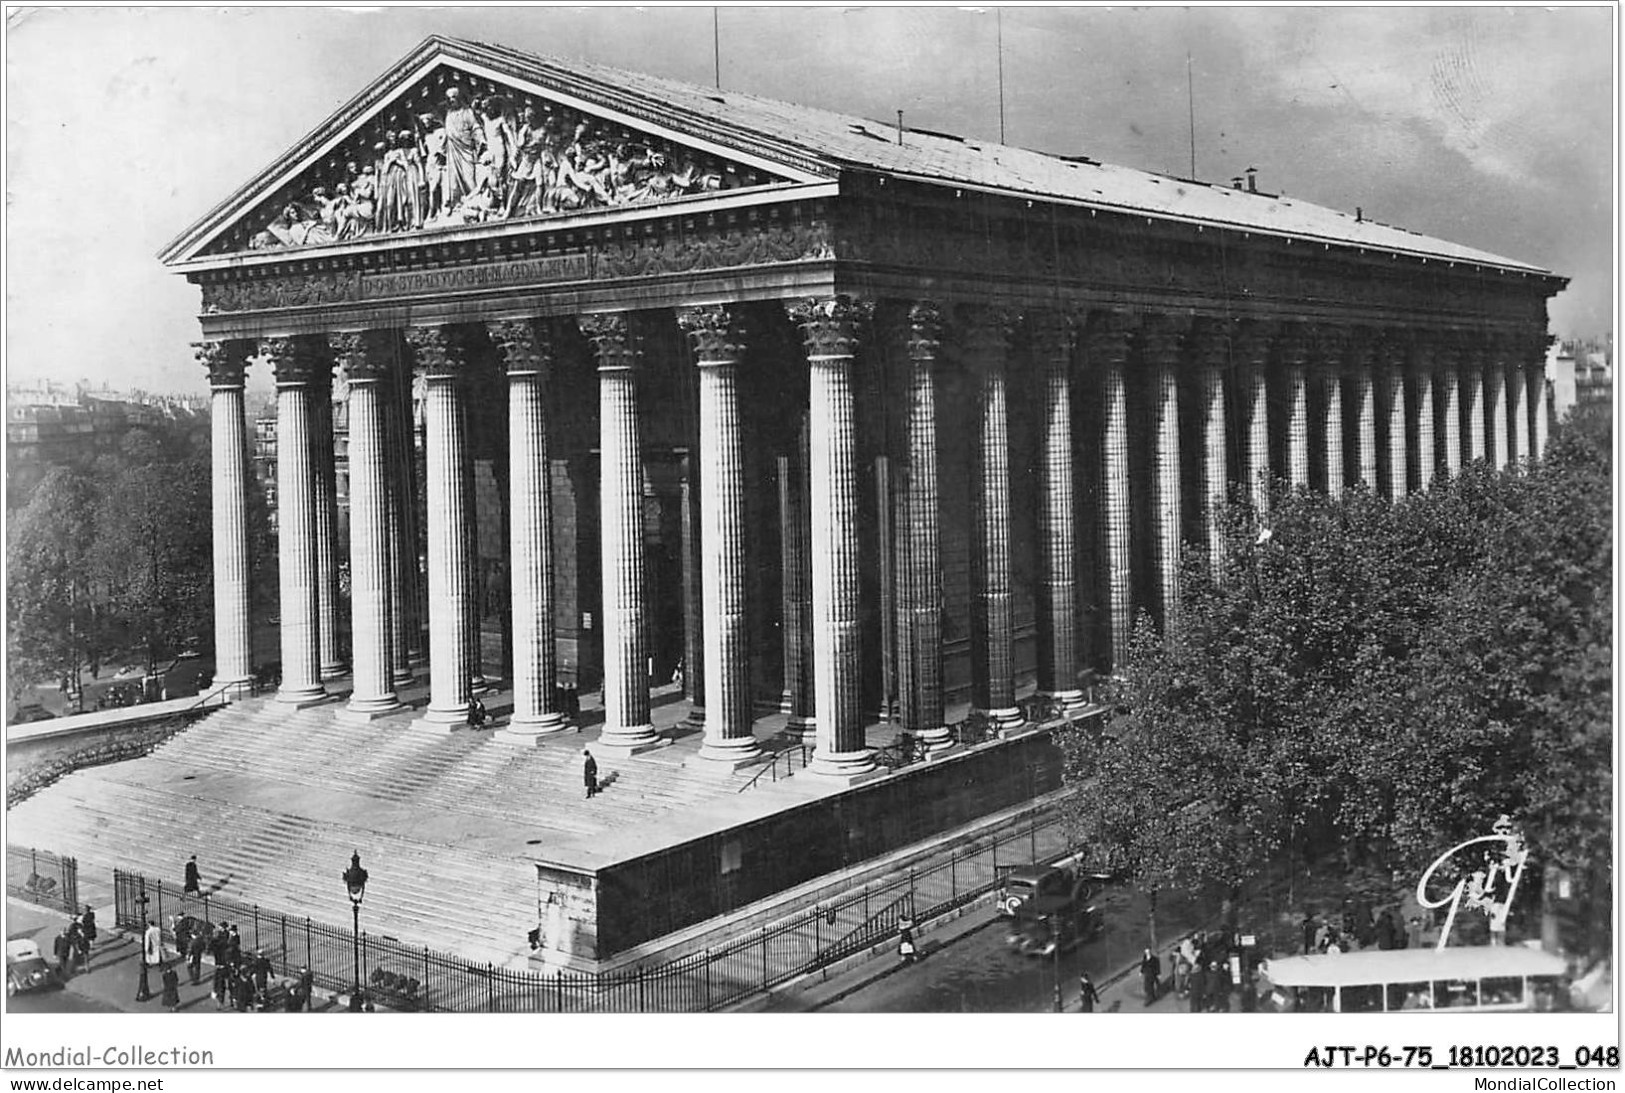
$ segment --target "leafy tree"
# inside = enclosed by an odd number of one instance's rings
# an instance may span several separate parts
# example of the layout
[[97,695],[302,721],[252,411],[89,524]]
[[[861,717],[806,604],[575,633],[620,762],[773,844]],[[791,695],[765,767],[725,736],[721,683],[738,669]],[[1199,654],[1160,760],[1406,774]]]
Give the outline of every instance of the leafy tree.
[[1339,857],[1346,869],[1416,876],[1445,846],[1482,833],[1502,811],[1514,815],[1538,858],[1605,876],[1611,850],[1611,521],[1608,448],[1600,437],[1575,428],[1560,430],[1543,462],[1528,470],[1496,473],[1481,465],[1397,505],[1357,489],[1338,501],[1303,492],[1277,496],[1266,528],[1242,505],[1227,513],[1227,562],[1216,579],[1188,560],[1180,616],[1160,640],[1142,632],[1113,690],[1113,713],[1102,736],[1074,732],[1065,742],[1070,780],[1094,779],[1076,809],[1079,834],[1111,852],[1145,887],[1231,894],[1270,865]]

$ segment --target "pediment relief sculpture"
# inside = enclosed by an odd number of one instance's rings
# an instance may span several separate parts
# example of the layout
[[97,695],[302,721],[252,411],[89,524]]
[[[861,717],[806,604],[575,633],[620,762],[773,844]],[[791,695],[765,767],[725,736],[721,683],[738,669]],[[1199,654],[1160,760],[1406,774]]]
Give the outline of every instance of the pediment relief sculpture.
[[441,66],[375,113],[351,135],[263,203],[209,249],[215,253],[296,248],[364,238],[644,204],[689,195],[765,185],[784,180],[752,167],[613,122],[537,95]]

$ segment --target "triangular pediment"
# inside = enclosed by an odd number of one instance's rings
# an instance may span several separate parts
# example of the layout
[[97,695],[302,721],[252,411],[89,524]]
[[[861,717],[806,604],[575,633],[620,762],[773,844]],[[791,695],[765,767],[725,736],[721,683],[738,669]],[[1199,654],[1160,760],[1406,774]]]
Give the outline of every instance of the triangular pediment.
[[744,136],[737,144],[713,125],[701,133],[685,131],[680,109],[664,111],[646,95],[619,95],[596,79],[571,80],[566,66],[471,43],[431,39],[167,248],[160,257],[167,265],[240,254],[273,254],[459,229],[697,200],[721,192],[822,181],[831,176],[820,164],[780,161]]

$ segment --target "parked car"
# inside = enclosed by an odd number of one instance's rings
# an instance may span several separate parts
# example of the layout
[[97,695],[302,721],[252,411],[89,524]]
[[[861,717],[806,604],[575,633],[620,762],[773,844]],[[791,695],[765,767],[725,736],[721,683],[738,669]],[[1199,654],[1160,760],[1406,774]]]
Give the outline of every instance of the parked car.
[[48,964],[34,941],[27,939],[13,939],[6,942],[7,997],[28,991],[48,989],[61,986],[56,970]]

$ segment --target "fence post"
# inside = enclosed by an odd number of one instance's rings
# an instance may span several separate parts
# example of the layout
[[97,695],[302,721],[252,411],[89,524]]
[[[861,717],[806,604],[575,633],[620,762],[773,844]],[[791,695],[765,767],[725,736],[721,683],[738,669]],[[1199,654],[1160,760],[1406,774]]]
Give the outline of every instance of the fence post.
[[162,932],[163,914],[163,882],[160,880],[156,882],[158,911],[156,920],[160,927],[160,932]]
[[305,927],[306,946],[307,954],[305,965],[309,969],[312,965],[311,918],[307,916]]
[[762,958],[762,972],[761,989],[765,990],[768,982],[768,957],[767,934],[767,926],[762,926],[760,940]]
[[286,915],[279,915],[280,927],[280,949],[279,953],[283,976],[287,974],[289,949],[288,948],[286,927],[287,923]]
[[705,1011],[710,1012],[712,1007],[711,982],[711,955],[708,948],[704,951],[705,987]]
[[646,969],[640,966],[636,971],[637,979],[637,1012],[642,1013],[647,1012],[646,1005],[645,989],[647,980]]
[[205,892],[202,897],[205,919],[205,923],[212,932],[213,927],[211,914],[209,894]]
[[951,900],[957,901],[957,872],[956,868],[957,860],[957,852],[952,852],[950,858],[950,896]]
[[256,903],[253,907],[253,916],[255,945],[256,951],[262,947],[261,942],[259,924],[258,907]]
[[431,1010],[430,999],[430,949],[426,946],[424,950],[424,958],[422,987],[423,991],[423,1007],[425,1011]]
[[821,954],[821,929],[819,924],[822,916],[816,903],[813,909],[813,922],[815,935],[814,956],[813,961],[815,965],[820,962]]
[[494,994],[495,972],[493,963],[488,962],[487,967],[488,1000],[487,1005],[487,1012],[495,1012],[495,1001]]

